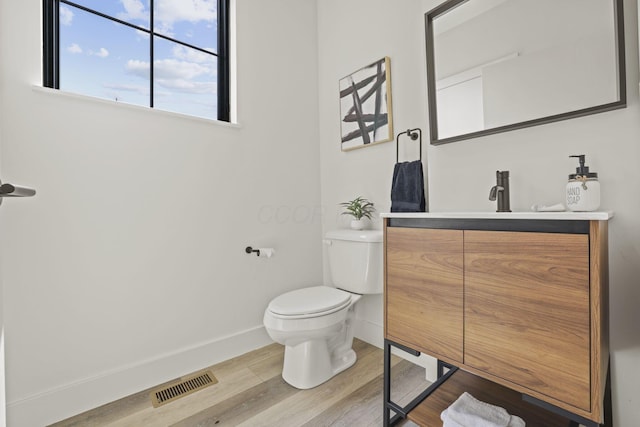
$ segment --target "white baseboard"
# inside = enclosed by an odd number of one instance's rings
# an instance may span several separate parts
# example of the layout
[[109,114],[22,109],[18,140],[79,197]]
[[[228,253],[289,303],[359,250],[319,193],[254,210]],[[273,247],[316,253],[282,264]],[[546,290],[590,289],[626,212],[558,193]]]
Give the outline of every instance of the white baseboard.
[[[363,319],[356,318],[355,325],[355,336],[360,339],[370,344],[380,348],[384,348],[384,331],[382,326]],[[423,354],[417,357],[392,347],[392,353],[401,357],[409,361],[425,368],[425,379],[433,383],[437,378],[437,360],[430,356]]]
[[369,321],[364,319],[356,318],[354,324],[354,336],[359,339],[366,342],[379,348],[383,348],[384,342],[383,326]]
[[14,427],[44,426],[61,420],[182,376],[245,353],[272,343],[263,326],[259,326],[214,340],[109,371],[78,381],[53,388],[20,400],[7,403],[7,425]]

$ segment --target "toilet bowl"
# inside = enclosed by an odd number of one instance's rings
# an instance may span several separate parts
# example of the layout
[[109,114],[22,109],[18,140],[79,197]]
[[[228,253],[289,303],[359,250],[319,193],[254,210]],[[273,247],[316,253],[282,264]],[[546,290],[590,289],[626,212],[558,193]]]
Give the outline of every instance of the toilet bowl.
[[318,286],[291,291],[274,299],[265,312],[264,324],[271,338],[278,343],[285,345],[285,359],[282,376],[285,381],[297,388],[308,389],[323,383],[335,375],[353,365],[356,360],[355,352],[351,349],[353,338],[353,321],[355,304],[361,296],[338,289],[325,286]]
[[270,337],[275,341],[285,346],[285,350],[282,377],[288,383],[299,389],[308,389],[318,386],[356,363],[356,355],[352,348],[355,308],[362,295],[382,292],[382,235],[380,231],[365,231],[341,230],[327,233],[325,241],[328,248],[330,269],[335,286],[317,286],[299,289],[282,294],[271,301],[264,314],[264,325]]

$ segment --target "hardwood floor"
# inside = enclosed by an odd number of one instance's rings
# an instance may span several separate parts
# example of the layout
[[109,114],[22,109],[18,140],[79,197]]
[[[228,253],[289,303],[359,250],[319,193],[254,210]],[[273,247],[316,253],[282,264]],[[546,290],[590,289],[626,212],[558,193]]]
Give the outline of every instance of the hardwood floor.
[[[253,426],[306,427],[332,426],[357,427],[382,426],[383,351],[360,340],[354,340],[354,349],[358,356],[357,364],[318,387],[308,390],[299,390],[287,384],[281,377],[282,364],[284,351],[281,345],[273,344],[213,366],[209,368],[218,379],[218,383],[157,408],[153,408],[149,394],[152,389],[144,391],[54,424],[55,427],[101,426],[126,427],[156,426],[187,427]],[[425,379],[424,369],[394,356],[392,360],[392,397],[395,402],[402,404],[409,401],[429,384]],[[404,427],[416,426],[407,420]]]

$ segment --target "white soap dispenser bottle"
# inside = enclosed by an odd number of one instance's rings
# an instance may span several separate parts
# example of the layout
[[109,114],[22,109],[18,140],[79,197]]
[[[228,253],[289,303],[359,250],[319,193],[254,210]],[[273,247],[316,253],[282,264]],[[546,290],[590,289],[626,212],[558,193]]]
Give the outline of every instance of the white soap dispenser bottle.
[[569,174],[569,181],[566,187],[566,204],[568,209],[572,211],[582,212],[589,211],[594,211],[598,209],[600,205],[600,184],[598,181],[598,174],[594,172],[589,172],[589,167],[585,165],[585,155],[573,155],[568,157],[579,158],[579,167],[576,168],[576,174]]

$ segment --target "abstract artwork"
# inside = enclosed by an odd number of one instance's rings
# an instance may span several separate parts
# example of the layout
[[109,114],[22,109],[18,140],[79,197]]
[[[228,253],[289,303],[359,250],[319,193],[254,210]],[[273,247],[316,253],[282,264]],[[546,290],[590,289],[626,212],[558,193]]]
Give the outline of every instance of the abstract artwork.
[[390,63],[389,57],[385,57],[339,80],[340,98],[341,128],[341,146],[344,151],[393,140],[392,111],[391,102]]

